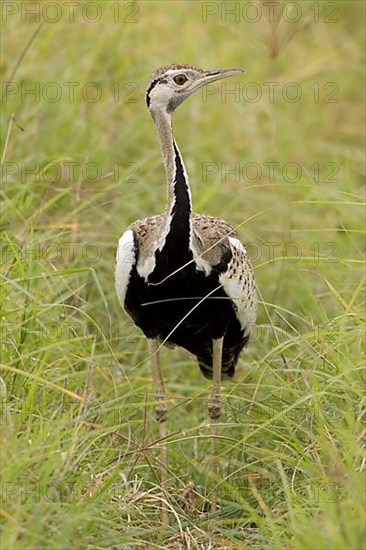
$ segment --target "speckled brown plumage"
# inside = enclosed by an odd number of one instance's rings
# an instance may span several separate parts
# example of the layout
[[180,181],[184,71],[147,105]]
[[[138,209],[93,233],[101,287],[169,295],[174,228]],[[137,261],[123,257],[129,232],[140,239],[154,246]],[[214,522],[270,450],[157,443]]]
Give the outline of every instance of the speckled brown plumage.
[[172,64],[158,68],[157,70],[153,72],[150,78],[147,87],[148,89],[149,87],[153,81],[155,81],[161,77],[169,71],[176,70],[191,70],[196,71],[202,74],[204,74],[204,70],[203,70],[192,65],[175,63],[176,64]]

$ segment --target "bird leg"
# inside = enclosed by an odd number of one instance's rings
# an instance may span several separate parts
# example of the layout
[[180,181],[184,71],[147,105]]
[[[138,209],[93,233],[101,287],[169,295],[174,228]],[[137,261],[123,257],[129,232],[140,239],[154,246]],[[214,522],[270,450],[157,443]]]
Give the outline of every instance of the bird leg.
[[[161,467],[161,474],[160,478],[161,486],[164,492],[166,487],[167,475],[167,451],[165,438],[167,433],[167,409],[166,398],[163,379],[161,374],[158,347],[158,341],[154,339],[148,339],[149,348],[149,352],[151,360],[152,376],[156,399],[155,412],[156,419],[159,427],[159,437],[161,441],[160,445],[161,453],[160,457]],[[169,525],[169,519],[167,510],[163,503],[162,508],[162,523],[165,527]]]
[[[208,404],[208,410],[211,422],[211,449],[212,471],[212,478],[214,483],[216,483],[218,471],[218,454],[217,437],[218,435],[217,424],[220,420],[221,416],[220,387],[221,383],[222,355],[223,341],[223,337],[217,339],[213,339],[213,371],[212,378],[213,382],[212,389]],[[212,490],[211,512],[215,512],[217,505],[217,497],[216,490]]]

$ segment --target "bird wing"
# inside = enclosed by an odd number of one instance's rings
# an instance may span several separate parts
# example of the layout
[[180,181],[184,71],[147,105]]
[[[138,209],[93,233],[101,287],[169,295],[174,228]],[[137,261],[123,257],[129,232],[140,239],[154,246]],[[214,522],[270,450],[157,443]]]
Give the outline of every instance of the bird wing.
[[[154,249],[157,237],[164,219],[161,214],[133,222],[122,235],[119,240],[117,252],[115,274],[115,282],[117,294],[123,308],[132,269],[135,265],[139,270],[139,258],[141,263],[141,258],[147,257],[147,262],[153,261],[153,257],[149,256],[149,251]],[[152,268],[148,265],[144,268],[148,270]]]
[[154,249],[164,218],[161,214],[142,219],[131,223],[121,237],[118,242],[115,273],[115,284],[118,298],[123,308],[130,279],[133,268],[137,267],[139,274],[153,270],[155,260],[153,255],[149,254],[149,250]]
[[134,233],[137,251],[136,252],[136,265],[138,274],[147,281],[149,275],[153,272],[155,265],[155,255],[154,253],[158,245],[159,239],[164,221],[164,215],[156,215],[136,221],[129,226]]
[[237,237],[228,237],[230,244],[232,256],[227,266],[226,270],[219,275],[219,281],[228,297],[229,297],[234,305],[237,317],[245,336],[249,334],[255,326],[257,305],[256,288],[252,267],[244,246]]
[[129,281],[133,267],[136,264],[138,251],[135,240],[135,235],[132,229],[128,228],[119,239],[117,251],[115,271],[115,284],[117,295],[123,308]]
[[245,335],[249,334],[255,324],[256,314],[256,288],[252,268],[245,247],[241,242],[237,233],[232,227],[223,220],[210,216],[194,214],[193,219],[193,227],[198,243],[195,248],[201,248],[199,255],[200,260],[195,262],[200,269],[199,261],[201,262],[201,269],[204,269],[206,263],[206,271],[213,268],[219,271],[219,282],[225,292],[232,302],[238,319]]
[[239,238],[234,228],[221,219],[216,217],[198,214],[192,214],[193,234],[191,240],[191,245],[198,268],[199,269],[204,269],[208,274],[214,266],[218,270],[224,269],[231,256],[231,250],[229,237]]

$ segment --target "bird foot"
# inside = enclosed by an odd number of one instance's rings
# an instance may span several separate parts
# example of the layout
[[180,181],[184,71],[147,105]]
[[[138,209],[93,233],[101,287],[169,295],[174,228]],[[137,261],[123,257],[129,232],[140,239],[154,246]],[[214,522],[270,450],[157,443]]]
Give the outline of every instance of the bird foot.
[[167,413],[168,409],[166,404],[161,402],[155,406],[155,416],[158,423],[162,423],[167,421]]
[[187,511],[188,512],[193,512],[196,508],[196,501],[197,493],[195,485],[192,481],[190,481],[184,490],[183,495],[183,509]]
[[211,421],[216,421],[220,419],[221,413],[221,403],[216,399],[214,399],[209,401],[208,406],[208,411]]

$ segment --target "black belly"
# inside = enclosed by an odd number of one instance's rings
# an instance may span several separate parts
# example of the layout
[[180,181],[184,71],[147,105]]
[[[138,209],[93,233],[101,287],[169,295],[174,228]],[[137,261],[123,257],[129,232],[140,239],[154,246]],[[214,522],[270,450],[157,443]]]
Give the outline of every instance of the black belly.
[[[236,316],[233,304],[221,287],[219,281],[220,269],[213,269],[209,277],[196,269],[193,262],[160,284],[167,272],[157,267],[149,277],[148,282],[139,276],[135,267],[132,271],[125,300],[125,309],[148,338],[158,338],[169,343],[183,347],[197,357],[201,370],[207,378],[212,378],[212,340],[224,336],[222,370],[222,374],[232,378],[239,355],[249,338],[244,333]],[[169,274],[173,271],[170,265]]]

